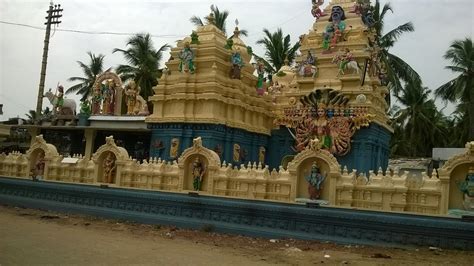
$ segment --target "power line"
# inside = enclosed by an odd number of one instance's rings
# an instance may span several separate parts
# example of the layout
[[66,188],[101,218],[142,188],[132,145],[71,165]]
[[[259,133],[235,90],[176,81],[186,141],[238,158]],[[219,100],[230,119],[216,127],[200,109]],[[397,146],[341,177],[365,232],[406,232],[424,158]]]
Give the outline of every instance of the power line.
[[[75,29],[62,29],[56,28],[55,31],[59,31],[77,33],[83,34],[100,35],[112,35],[127,36],[131,36],[136,35],[136,33],[122,32],[97,31],[73,30]],[[4,24],[16,26],[26,27],[41,30],[45,30],[45,28],[26,24],[9,22],[5,21],[0,21],[0,24]],[[178,38],[187,36],[189,35],[180,35],[172,34],[164,35],[150,34],[151,37],[162,38]]]

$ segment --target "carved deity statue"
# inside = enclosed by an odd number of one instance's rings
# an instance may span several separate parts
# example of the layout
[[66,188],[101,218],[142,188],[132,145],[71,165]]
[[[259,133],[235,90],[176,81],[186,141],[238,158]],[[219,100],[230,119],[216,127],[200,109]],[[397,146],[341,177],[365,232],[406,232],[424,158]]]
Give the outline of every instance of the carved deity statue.
[[64,88],[62,85],[58,85],[57,87],[57,91],[55,97],[56,95],[56,103],[53,108],[55,109],[53,111],[56,113],[61,114],[62,109],[64,104]]
[[325,176],[322,175],[315,161],[312,165],[310,173],[306,176],[305,175],[305,179],[308,183],[308,192],[311,200],[315,200],[320,199],[321,192],[322,190],[321,186],[325,179]]
[[127,115],[132,115],[136,113],[134,113],[137,100],[137,97],[139,93],[139,89],[136,83],[133,80],[129,82],[129,83],[125,88],[124,92],[126,96],[127,111]]
[[231,58],[232,68],[231,66],[230,77],[232,79],[240,79],[241,73],[241,68],[242,68],[244,64],[242,60],[241,56],[239,52],[233,52]]
[[179,139],[177,138],[173,138],[171,141],[170,153],[170,157],[173,158],[174,158],[178,157],[179,145]]
[[[333,6],[331,10],[331,14],[329,20],[330,23],[326,26],[325,32],[323,34],[323,49],[328,50],[331,48],[334,48],[337,43],[343,40],[344,33],[346,26],[345,19],[346,19],[344,11],[341,6]],[[331,46],[330,44],[331,41]]]
[[241,152],[240,147],[240,145],[236,144],[234,144],[233,149],[233,161],[236,162],[240,162],[241,158],[240,157]]
[[192,74],[194,74],[195,71],[194,60],[195,55],[190,46],[189,42],[186,42],[184,48],[179,54],[180,62],[178,67],[180,72],[188,72]]
[[198,157],[194,160],[192,168],[193,182],[193,189],[196,191],[200,191],[205,173],[205,167],[200,158]]
[[40,151],[40,152],[38,155],[35,165],[33,179],[42,179],[44,175],[45,165],[45,155],[43,151]]
[[100,114],[101,105],[102,99],[102,94],[100,88],[101,87],[97,87],[93,90],[91,102],[92,102],[91,106],[91,110],[92,114]]
[[259,59],[257,63],[254,67],[256,68],[257,72],[257,94],[261,96],[262,95],[264,94],[265,90],[264,86],[265,84],[265,76],[264,78],[265,72],[264,65],[262,61],[260,60]]
[[474,167],[470,167],[467,175],[464,182],[459,183],[459,188],[460,190],[463,194],[464,200],[463,204],[465,209],[468,210],[474,210]]
[[115,105],[114,103],[115,101],[115,85],[113,81],[109,79],[109,82],[108,80],[103,88],[102,94],[103,96],[102,110],[102,114],[113,114]]
[[258,157],[259,163],[265,164],[263,163],[265,163],[265,159],[266,151],[265,147],[261,146],[259,149],[259,152]]
[[107,183],[113,183],[114,181],[116,166],[115,161],[115,155],[111,152],[109,152],[103,162],[103,181],[105,181]]

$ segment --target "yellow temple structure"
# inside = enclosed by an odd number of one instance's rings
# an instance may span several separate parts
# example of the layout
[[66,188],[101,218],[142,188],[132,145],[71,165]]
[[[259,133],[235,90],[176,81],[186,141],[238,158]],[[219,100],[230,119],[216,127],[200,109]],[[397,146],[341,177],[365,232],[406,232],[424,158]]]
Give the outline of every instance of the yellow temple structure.
[[[312,13],[316,19],[310,30],[300,36],[300,55],[277,71],[270,81],[265,79],[260,62],[252,60],[252,49],[241,40],[238,25],[230,37],[215,26],[211,14],[207,25],[200,26],[171,50],[171,56],[150,100],[154,110],[148,115],[141,100],[135,100],[127,106],[127,117],[117,104],[114,108],[117,117],[93,116],[84,136],[86,149],[84,153],[65,158],[41,135],[36,136],[27,154],[14,153],[0,156],[0,175],[22,177],[38,176],[48,181],[93,184],[107,184],[111,186],[181,192],[197,191],[201,194],[289,202],[301,202],[321,200],[332,206],[443,215],[451,208],[462,208],[467,199],[456,189],[456,184],[464,179],[469,165],[473,165],[474,143],[467,143],[465,154],[449,161],[439,172],[439,179],[424,173],[419,181],[413,182],[407,172],[387,171],[390,137],[393,131],[389,123],[386,82],[384,78],[384,67],[380,62],[370,15],[361,3],[348,0],[331,0],[324,10],[319,9],[322,1],[313,1]],[[138,128],[145,144],[149,146],[149,156],[142,161],[132,154],[128,148],[116,143],[116,136],[126,124],[128,129]],[[128,99],[134,92],[133,86],[124,87],[119,79],[112,83],[116,91],[130,91],[123,96]],[[114,127],[100,133],[109,123],[115,123]],[[105,132],[112,132],[114,136],[104,137]]]

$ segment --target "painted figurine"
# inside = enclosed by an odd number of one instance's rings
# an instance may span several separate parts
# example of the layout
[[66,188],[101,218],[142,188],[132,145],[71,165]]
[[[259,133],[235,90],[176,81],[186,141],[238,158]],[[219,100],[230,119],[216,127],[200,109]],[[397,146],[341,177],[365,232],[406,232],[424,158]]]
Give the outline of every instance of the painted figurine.
[[323,181],[324,183],[325,177],[320,173],[320,169],[317,167],[316,163],[313,163],[309,175],[306,176],[305,179],[308,183],[308,192],[311,200],[315,200],[320,199],[322,188],[321,188]]
[[235,79],[240,79],[241,73],[241,68],[242,68],[244,64],[241,57],[240,53],[236,52],[233,52],[231,57],[231,61],[232,65],[230,73],[230,78]]
[[195,191],[200,191],[205,173],[205,168],[199,157],[197,157],[193,163],[193,171],[192,169],[193,177],[193,187]]
[[64,88],[62,85],[58,85],[57,89],[56,98],[56,103],[54,106],[54,111],[57,113],[61,113],[63,105],[64,105]]
[[132,80],[126,87],[124,91],[125,95],[126,95],[127,111],[127,115],[132,115],[134,114],[135,106],[137,102],[138,89],[136,84],[135,81]]
[[195,72],[194,59],[194,53],[190,47],[190,46],[189,42],[186,42],[184,48],[179,54],[180,62],[178,67],[180,72],[188,72],[192,74],[196,73]]
[[100,110],[102,99],[102,95],[99,87],[95,87],[93,92],[91,102],[92,100],[92,105],[91,103],[92,109],[91,107],[93,116],[94,115],[96,114],[100,114]]
[[464,199],[463,205],[466,210],[474,210],[474,167],[470,167],[467,175],[464,181],[459,184],[459,188],[462,193],[463,193]]
[[333,6],[331,10],[331,15],[328,22],[332,22],[327,25],[324,33],[323,34],[323,49],[327,51],[336,46],[337,42],[343,40],[343,37],[346,26],[345,19],[346,19],[344,11],[341,6]]
[[264,75],[265,73],[264,65],[262,61],[260,60],[259,60],[256,65],[257,75],[257,94],[261,96],[263,95],[265,91],[264,87],[265,79]]
[[103,94],[102,109],[102,114],[109,114],[110,112],[110,107],[112,99],[112,95],[111,88],[113,86],[111,83],[111,81],[107,81],[104,87],[103,86],[102,96]]

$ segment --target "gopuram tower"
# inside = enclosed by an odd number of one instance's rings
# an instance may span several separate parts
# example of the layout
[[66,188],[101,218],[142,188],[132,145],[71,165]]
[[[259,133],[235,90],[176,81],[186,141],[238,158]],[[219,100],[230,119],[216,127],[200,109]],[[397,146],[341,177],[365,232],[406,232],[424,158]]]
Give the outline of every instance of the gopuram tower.
[[[154,107],[154,113],[145,120],[152,132],[150,156],[162,158],[168,160],[177,159],[184,150],[192,145],[193,138],[201,137],[204,146],[214,151],[220,156],[221,160],[239,166],[244,163],[255,162],[265,165],[266,151],[274,117],[272,111],[273,107],[269,96],[258,96],[256,90],[257,78],[253,74],[255,69],[250,62],[252,54],[251,48],[246,46],[240,38],[238,26],[230,38],[211,23],[197,28],[190,36],[178,42],[177,47],[172,49],[170,59],[166,64],[168,69],[154,89],[155,95],[151,97]],[[212,21],[213,17],[209,15],[208,19]]]
[[315,21],[308,33],[300,36],[300,56],[280,69],[270,81],[264,79],[259,63],[251,64],[252,49],[244,44],[239,37],[238,26],[230,38],[211,23],[197,28],[190,36],[178,42],[177,47],[172,49],[166,72],[154,89],[155,95],[151,98],[155,111],[145,120],[152,131],[150,155],[168,160],[178,158],[181,152],[192,145],[192,138],[201,137],[204,146],[215,151],[223,161],[237,165],[254,162],[274,168],[284,167],[298,153],[308,148],[326,149],[336,157],[340,165],[366,173],[370,170],[385,169],[388,163],[390,134],[393,130],[388,123],[386,96],[388,91],[384,84],[384,68],[380,61],[369,1],[332,0],[324,10],[319,9],[322,1],[313,0],[312,11]]
[[370,170],[385,169],[388,163],[390,134],[393,130],[388,123],[387,111],[389,107],[386,101],[388,91],[384,84],[384,68],[380,61],[375,33],[372,28],[374,24],[371,13],[369,1],[332,0],[324,10],[319,9],[322,2],[313,0],[312,13],[316,20],[308,33],[300,36],[300,48],[301,56],[297,57],[295,67],[284,66],[275,76],[273,85],[269,91],[274,93],[275,103],[276,126],[280,126],[279,130],[272,131],[272,140],[270,151],[274,157],[284,158],[285,154],[273,154],[273,147],[290,137],[296,140],[291,149],[298,152],[306,148],[312,139],[317,138],[321,148],[329,150],[337,159],[340,165],[366,173]]

